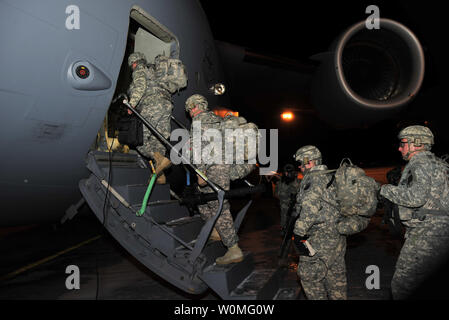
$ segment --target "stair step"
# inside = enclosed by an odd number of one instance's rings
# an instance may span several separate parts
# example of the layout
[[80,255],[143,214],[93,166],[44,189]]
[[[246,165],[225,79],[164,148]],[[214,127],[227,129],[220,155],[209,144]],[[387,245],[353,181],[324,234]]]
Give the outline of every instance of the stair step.
[[[148,183],[143,185],[137,185],[130,183],[126,185],[126,190],[124,196],[127,196],[127,200],[131,205],[138,204],[142,204],[143,199],[146,193],[148,187]],[[159,200],[170,200],[170,184],[154,184],[148,202],[153,202]]]
[[168,203],[170,204],[158,205],[154,205],[147,208],[145,213],[152,217],[156,222],[160,224],[183,218],[191,216],[187,208],[183,206],[181,206],[177,203]]
[[[205,222],[198,216],[191,217],[184,217],[168,223],[164,225],[169,231],[182,240],[186,243],[188,243],[195,239],[200,232]],[[180,242],[175,239],[170,235],[162,230],[158,228],[154,228],[149,237],[150,242],[162,252],[167,255],[173,255],[176,253],[176,249],[180,247]]]
[[113,164],[118,165],[122,164],[130,165],[134,164],[137,165],[138,156],[137,154],[127,153],[121,153],[115,152],[111,153],[102,151],[91,151],[91,153],[97,163],[109,163],[111,160]]
[[224,299],[230,299],[234,298],[230,294],[252,271],[254,269],[253,254],[246,252],[248,253],[244,253],[244,260],[239,263],[234,263],[226,265],[220,265],[214,264],[210,265],[204,269],[202,274],[198,276],[212,289]]
[[[143,168],[135,167],[121,166],[123,167],[113,166],[111,172],[112,186],[131,185],[148,185],[152,174],[151,170]],[[109,177],[109,171],[110,169],[109,164],[100,164],[99,167],[100,167],[104,177],[107,178]]]

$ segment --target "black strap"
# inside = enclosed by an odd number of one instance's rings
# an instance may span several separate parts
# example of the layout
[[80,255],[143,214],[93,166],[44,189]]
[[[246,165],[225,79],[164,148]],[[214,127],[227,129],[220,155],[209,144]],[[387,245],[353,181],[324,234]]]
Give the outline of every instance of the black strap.
[[445,216],[449,217],[449,211],[433,209],[420,209],[418,210],[413,212],[412,217],[413,219],[417,219],[421,221],[425,220],[427,216],[427,215],[436,216]]
[[326,189],[327,189],[332,185],[335,180],[335,173],[333,173],[331,179],[327,185],[326,184]]

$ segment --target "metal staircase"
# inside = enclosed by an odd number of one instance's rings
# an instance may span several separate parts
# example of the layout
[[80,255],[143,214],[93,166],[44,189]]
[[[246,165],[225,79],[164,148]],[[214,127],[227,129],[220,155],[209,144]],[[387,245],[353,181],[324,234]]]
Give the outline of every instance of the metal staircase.
[[[284,289],[280,291],[279,285],[286,276],[287,270],[255,270],[252,253],[246,252],[243,262],[222,266],[215,265],[215,259],[225,253],[226,249],[220,241],[211,242],[207,240],[213,225],[202,220],[198,215],[190,216],[189,211],[176,200],[170,199],[170,188],[168,184],[154,186],[145,212],[141,217],[135,214],[140,208],[151,174],[150,170],[139,166],[137,156],[132,154],[120,154],[92,151],[87,156],[87,167],[92,173],[89,178],[80,181],[79,186],[82,193],[92,210],[103,225],[124,248],[149,269],[180,289],[192,294],[200,294],[211,288],[223,299],[269,299],[278,298],[287,299],[296,298],[297,293],[296,288]],[[236,215],[235,224],[237,232],[250,203]]]

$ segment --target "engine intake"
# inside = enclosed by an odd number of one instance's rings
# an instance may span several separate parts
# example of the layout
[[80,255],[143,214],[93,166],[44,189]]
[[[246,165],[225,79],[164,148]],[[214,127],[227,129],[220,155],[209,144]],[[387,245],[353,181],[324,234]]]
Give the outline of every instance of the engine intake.
[[364,20],[350,27],[338,37],[331,47],[330,52],[320,55],[321,63],[312,81],[312,101],[314,105],[324,118],[336,125],[341,127],[367,124],[371,124],[396,112],[403,106],[410,102],[420,89],[424,75],[424,53],[417,37],[405,26],[395,21],[388,19],[380,19],[380,29],[367,29]]

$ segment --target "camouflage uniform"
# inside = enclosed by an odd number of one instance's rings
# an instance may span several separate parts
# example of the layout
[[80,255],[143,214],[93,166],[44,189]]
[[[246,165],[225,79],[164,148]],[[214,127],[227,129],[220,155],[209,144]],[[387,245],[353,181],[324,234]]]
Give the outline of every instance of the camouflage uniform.
[[[230,210],[230,206],[228,200],[224,200],[222,212],[215,225],[218,232],[224,245],[229,248],[238,243],[238,237],[235,230],[232,216]],[[203,162],[199,164],[196,164],[198,169],[202,172],[213,182],[225,190],[229,190],[230,186],[230,165],[222,164],[207,164]],[[213,113],[212,111],[205,110],[194,117],[192,124],[192,128],[194,128],[194,122],[201,122],[201,137],[204,137],[204,132],[208,129],[220,129],[221,118]],[[206,204],[198,206],[202,218],[206,220],[213,216],[218,211],[218,201],[211,201]],[[204,193],[210,193],[214,191],[208,186],[200,187],[200,191]],[[202,139],[201,146],[201,150],[203,150],[210,143]],[[193,153],[201,151],[194,148],[192,149]],[[195,134],[191,129],[191,138]],[[205,158],[199,158],[203,160]]]
[[[168,140],[171,132],[170,120],[173,107],[171,99],[171,92],[173,89],[173,84],[165,79],[165,75],[158,71],[158,66],[159,60],[168,59],[162,56],[155,57],[155,64],[151,64],[147,66],[143,63],[139,63],[133,72],[132,77],[133,79],[128,91],[130,100],[129,103],[139,111],[143,117],[149,121],[153,126],[157,130]],[[137,147],[140,152],[147,157],[153,157],[153,152],[158,152],[164,156],[166,152],[166,148],[162,142],[155,136],[151,132],[145,125],[143,128],[143,146]]]
[[334,300],[347,298],[347,286],[345,262],[344,258],[346,249],[346,237],[339,234],[336,228],[336,223],[340,215],[336,198],[336,191],[334,185],[327,186],[332,176],[319,172],[327,169],[326,165],[317,165],[306,173],[301,183],[301,187],[297,197],[296,209],[300,214],[295,224],[294,234],[301,237],[308,236],[308,241],[317,253],[313,256],[300,256],[298,266],[298,273],[307,298],[312,300],[325,299],[330,299]]
[[280,180],[276,183],[275,188],[275,195],[279,197],[280,211],[280,215],[281,219],[280,224],[283,230],[285,229],[288,221],[288,213],[291,203],[291,197],[294,196],[296,197],[300,187],[300,180],[295,177],[294,180],[288,183],[288,182]]
[[344,256],[346,249],[346,237],[338,233],[336,226],[340,213],[337,198],[337,191],[335,185],[331,182],[332,178],[326,166],[321,164],[321,152],[314,146],[307,145],[299,149],[294,156],[295,160],[300,162],[304,175],[297,198],[295,209],[298,215],[293,232],[296,237],[305,238],[316,252],[313,256],[300,255],[297,272],[300,278],[302,286],[308,299],[317,300],[323,300],[327,299],[338,300],[347,298],[347,289],[346,272]]
[[[440,159],[429,151],[421,151],[412,157],[404,169],[398,186],[390,185],[382,186],[380,194],[399,206],[399,216],[406,228],[405,241],[397,262],[391,285],[393,299],[404,299],[410,296],[417,287],[429,276],[448,254],[449,242],[449,215],[437,214],[445,211],[440,206],[440,199],[443,192],[445,177],[445,168]],[[426,208],[437,212],[425,212]],[[418,218],[423,219],[423,213],[426,217],[422,221]]]

